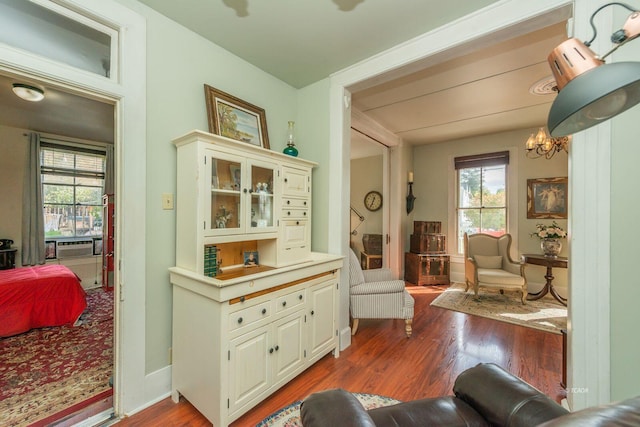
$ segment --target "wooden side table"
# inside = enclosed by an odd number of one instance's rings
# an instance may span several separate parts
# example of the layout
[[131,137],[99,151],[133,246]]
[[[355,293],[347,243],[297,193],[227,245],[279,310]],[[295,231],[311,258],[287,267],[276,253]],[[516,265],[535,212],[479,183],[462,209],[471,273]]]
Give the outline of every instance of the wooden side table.
[[375,269],[382,268],[382,255],[370,255],[365,252],[361,252],[361,266],[363,270],[370,269]]
[[544,266],[546,267],[546,276],[545,274],[546,283],[541,291],[533,294],[529,292],[527,299],[530,300],[536,300],[542,298],[549,292],[557,301],[566,306],[566,299],[559,295],[553,286],[553,281],[554,277],[551,270],[555,267],[560,268],[568,268],[568,258],[564,257],[548,257],[538,254],[524,254],[522,257],[523,261],[528,264]]

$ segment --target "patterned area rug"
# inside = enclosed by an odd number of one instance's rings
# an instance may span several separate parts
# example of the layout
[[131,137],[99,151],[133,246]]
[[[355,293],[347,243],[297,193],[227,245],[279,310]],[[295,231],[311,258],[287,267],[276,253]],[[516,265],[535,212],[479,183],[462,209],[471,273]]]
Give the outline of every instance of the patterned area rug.
[[[300,419],[300,407],[301,401],[297,401],[269,416],[259,423],[258,423],[256,427],[302,427]],[[387,397],[372,394],[360,393],[352,393],[358,399],[366,410],[401,403],[398,400]]]
[[26,426],[93,397],[110,389],[109,380],[112,374],[113,346],[113,292],[106,292],[99,288],[87,291],[87,308],[80,318],[80,325],[75,327],[67,326],[36,329],[14,336],[0,339],[0,421],[0,425]]
[[471,290],[464,292],[465,285],[460,283],[454,283],[430,304],[434,306],[492,319],[559,334],[561,329],[566,329],[567,321],[567,309],[549,295],[535,301],[527,301],[527,305],[522,305],[520,301],[520,293],[506,292],[502,294],[497,291],[485,289],[480,289],[478,301]]

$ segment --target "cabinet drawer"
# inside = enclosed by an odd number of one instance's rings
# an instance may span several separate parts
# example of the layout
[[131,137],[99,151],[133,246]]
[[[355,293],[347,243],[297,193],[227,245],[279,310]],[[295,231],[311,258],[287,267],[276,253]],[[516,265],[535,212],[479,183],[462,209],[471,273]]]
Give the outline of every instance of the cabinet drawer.
[[307,209],[286,209],[286,208],[282,211],[281,215],[281,219],[285,220],[290,219],[306,219],[309,215],[309,213]]
[[242,309],[229,314],[229,330],[232,331],[253,323],[262,319],[266,318],[271,314],[268,300],[263,303]]
[[294,208],[306,208],[310,205],[308,199],[287,198],[283,198],[282,202],[283,206],[283,209]]
[[276,303],[276,314],[286,310],[293,308],[302,306],[305,302],[306,298],[305,295],[305,291],[306,290],[302,289],[295,292],[290,293],[277,298]]

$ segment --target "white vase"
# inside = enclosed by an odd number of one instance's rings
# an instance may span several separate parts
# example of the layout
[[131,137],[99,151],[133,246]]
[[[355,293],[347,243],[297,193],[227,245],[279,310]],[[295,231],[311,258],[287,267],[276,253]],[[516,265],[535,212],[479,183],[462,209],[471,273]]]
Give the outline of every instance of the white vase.
[[543,254],[547,257],[551,257],[556,258],[559,254],[562,248],[562,244],[560,239],[554,238],[541,239],[541,247]]

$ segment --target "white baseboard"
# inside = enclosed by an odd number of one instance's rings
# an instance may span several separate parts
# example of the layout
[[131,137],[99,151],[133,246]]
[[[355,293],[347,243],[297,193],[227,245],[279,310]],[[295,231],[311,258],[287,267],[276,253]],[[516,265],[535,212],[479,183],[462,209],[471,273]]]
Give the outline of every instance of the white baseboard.
[[344,328],[340,331],[339,338],[339,342],[340,350],[342,351],[351,345],[351,328],[347,326],[348,327]]

